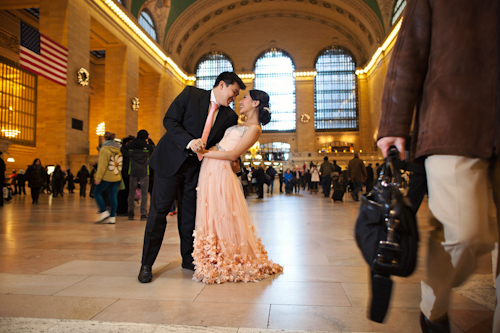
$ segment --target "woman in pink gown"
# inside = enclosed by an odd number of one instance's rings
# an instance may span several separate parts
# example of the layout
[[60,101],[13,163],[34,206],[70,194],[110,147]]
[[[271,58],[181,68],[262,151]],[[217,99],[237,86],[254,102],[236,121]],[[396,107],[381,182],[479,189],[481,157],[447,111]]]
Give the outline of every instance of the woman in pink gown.
[[268,257],[260,238],[256,237],[254,227],[244,195],[242,187],[231,167],[231,161],[237,160],[239,156],[248,150],[258,139],[262,131],[260,124],[267,124],[271,117],[269,110],[269,96],[265,92],[257,90],[250,90],[240,103],[240,113],[247,116],[246,123],[228,128],[222,140],[213,148],[202,152],[204,158],[201,166],[197,190],[197,204],[194,249],[193,255],[195,268],[193,280],[210,284],[214,283],[259,281],[283,270],[281,266],[272,262]]

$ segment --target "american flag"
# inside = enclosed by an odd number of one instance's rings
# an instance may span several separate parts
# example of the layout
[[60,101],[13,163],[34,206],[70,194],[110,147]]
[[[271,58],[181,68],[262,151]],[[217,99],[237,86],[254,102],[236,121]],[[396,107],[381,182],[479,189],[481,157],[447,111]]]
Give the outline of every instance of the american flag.
[[19,65],[22,67],[57,83],[66,86],[67,70],[67,62],[68,50],[60,45],[56,43],[23,22],[21,22],[21,34],[20,57]]

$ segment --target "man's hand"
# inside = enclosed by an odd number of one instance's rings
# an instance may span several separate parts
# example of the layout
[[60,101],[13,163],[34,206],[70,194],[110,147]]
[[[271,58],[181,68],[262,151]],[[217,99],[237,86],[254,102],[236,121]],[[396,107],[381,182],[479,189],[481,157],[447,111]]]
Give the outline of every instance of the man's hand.
[[230,162],[231,164],[232,170],[236,173],[240,172],[241,168],[240,165],[239,160],[234,160]]
[[95,185],[99,185],[100,183],[100,181],[96,180],[94,182]]
[[200,138],[192,141],[189,148],[195,153],[200,153],[201,150],[206,147],[206,142],[205,142]]
[[391,146],[395,146],[398,150],[399,152],[399,156],[401,160],[405,160],[405,138],[401,137],[384,137],[379,140],[378,139],[377,145],[382,151],[384,159],[385,158],[386,158],[388,154],[388,150]]

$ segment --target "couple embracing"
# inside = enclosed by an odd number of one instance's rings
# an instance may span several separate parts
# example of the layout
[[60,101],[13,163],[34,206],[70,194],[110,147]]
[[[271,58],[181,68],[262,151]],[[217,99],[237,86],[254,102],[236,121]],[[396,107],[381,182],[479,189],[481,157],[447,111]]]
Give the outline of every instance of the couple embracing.
[[241,170],[237,159],[257,141],[262,131],[261,124],[267,124],[271,119],[268,94],[258,90],[250,90],[240,103],[240,113],[247,116],[247,121],[241,125],[237,125],[238,116],[229,106],[246,86],[234,72],[223,72],[217,78],[212,90],[208,91],[189,86],[173,101],[164,118],[163,125],[167,131],[158,144],[150,160],[150,165],[155,171],[155,179],[144,239],[142,264],[138,278],[141,283],[152,282],[152,267],[162,244],[167,222],[166,218],[174,201],[178,197],[178,226],[183,268],[194,270],[193,280],[213,283],[258,281],[283,270],[281,266],[270,261],[262,244],[255,234],[254,228],[237,174]]

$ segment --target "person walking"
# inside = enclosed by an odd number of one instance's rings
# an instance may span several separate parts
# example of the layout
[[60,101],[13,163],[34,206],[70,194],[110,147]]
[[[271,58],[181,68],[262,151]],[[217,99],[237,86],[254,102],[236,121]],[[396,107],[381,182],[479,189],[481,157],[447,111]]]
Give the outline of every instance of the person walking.
[[366,193],[369,193],[373,188],[374,177],[374,173],[371,162],[370,162],[366,168],[367,177],[366,178]]
[[148,164],[151,152],[149,151],[148,142],[149,133],[143,129],[137,132],[137,137],[130,142],[127,147],[129,154],[130,163],[129,172],[129,185],[128,208],[128,220],[134,220],[134,206],[135,192],[139,183],[141,192],[140,219],[142,221],[147,221],[147,212],[149,177],[149,168]]
[[266,178],[264,168],[260,164],[257,169],[254,172],[254,176],[256,180],[257,192],[259,200],[260,199],[264,197],[264,191],[263,186],[264,188],[264,183],[266,183]]
[[28,186],[30,187],[31,191],[32,203],[38,203],[40,190],[45,182],[45,171],[41,164],[40,159],[36,158],[33,162],[28,168],[26,174],[26,178],[28,182]]
[[328,156],[324,156],[324,162],[321,164],[319,172],[320,172],[323,191],[323,193],[325,197],[329,197],[330,192],[331,188],[331,175],[334,171],[334,167],[333,166],[328,160]]
[[12,195],[16,195],[18,193],[17,190],[17,177],[18,175],[17,170],[13,170],[11,175],[9,175],[10,183],[12,189],[13,187]]
[[268,186],[267,193],[273,194],[274,188],[274,182],[276,174],[276,170],[274,169],[272,165],[271,165],[267,168],[266,173],[268,176],[269,174],[270,180]]
[[94,198],[95,182],[95,175],[97,171],[97,163],[91,160],[90,163],[91,170],[90,173],[89,178],[90,176],[90,183],[91,185],[89,193],[89,197]]
[[74,183],[74,176],[71,172],[69,168],[66,172],[66,177],[68,188],[68,192],[70,193],[74,193],[75,186]]
[[310,194],[312,194],[313,190],[316,195],[318,192],[318,186],[320,179],[319,171],[317,170],[317,166],[315,165],[314,164],[311,170],[311,179],[309,188],[310,192]]
[[182,268],[194,270],[193,259],[193,233],[195,225],[196,207],[196,190],[202,157],[196,154],[206,147],[211,147],[222,139],[226,129],[237,124],[238,116],[229,106],[246,86],[234,72],[223,72],[217,78],[211,92],[188,85],[173,101],[166,113],[163,122],[166,133],[158,143],[151,157],[149,165],[155,170],[155,180],[144,238],[143,253],[138,280],[142,283],[150,283],[153,277],[152,268],[160,249],[165,232],[167,221],[166,217],[170,210],[175,199],[179,196],[177,221],[181,243]]
[[287,194],[291,194],[292,192],[292,187],[293,175],[290,169],[288,168],[285,173],[284,175],[285,189],[285,193]]
[[117,207],[116,216],[128,216],[129,207],[128,202],[129,195],[130,191],[130,184],[129,171],[130,163],[128,145],[134,138],[133,136],[129,136],[122,139],[122,145],[120,149],[123,158],[122,163],[122,170],[121,172],[122,176],[122,180],[124,187],[118,191]]
[[359,157],[359,153],[355,151],[353,159],[349,161],[348,168],[348,179],[352,181],[353,185],[353,190],[351,195],[354,201],[359,201],[359,193],[362,191],[363,185],[366,179],[367,175],[366,169],[363,161]]
[[[121,145],[114,140],[116,136],[115,133],[110,132],[106,132],[104,136],[106,141],[103,143],[99,152],[99,157],[97,167],[97,171],[95,175],[95,183],[94,196],[99,209],[98,213],[99,215],[96,223],[115,224],[115,218],[117,206],[117,194],[119,185],[121,181],[122,157],[120,149]],[[110,211],[107,210],[106,203],[102,196],[103,192],[107,189],[110,203]]]
[[278,174],[279,186],[279,191],[281,195],[283,192],[284,176],[283,170],[281,169],[280,169]]
[[84,164],[78,172],[76,177],[80,186],[80,197],[86,197],[86,188],[90,174],[89,174],[88,170]]
[[52,174],[52,197],[57,197],[60,193],[61,197],[63,196],[64,184],[64,180],[65,176],[63,171],[61,169],[60,165],[56,165],[56,166]]
[[[430,231],[426,274],[421,284],[420,323],[423,332],[450,332],[450,324],[448,316],[453,288],[460,286],[473,273],[477,258],[491,251],[497,238],[498,229],[489,213],[492,204],[496,206],[498,224],[500,220],[500,115],[500,76],[499,61],[500,39],[500,1],[445,0],[441,1],[410,0],[404,11],[402,25],[388,65],[383,93],[377,144],[385,157],[391,146],[395,146],[404,160],[405,143],[413,126],[411,142],[411,160],[425,163],[430,213],[430,223],[435,229]],[[500,302],[496,303],[492,332],[500,332]],[[497,299],[500,299],[500,276],[497,269]]]
[[24,170],[22,169],[20,169],[17,178],[18,194],[21,194],[26,195],[25,182],[26,184],[26,174]]

